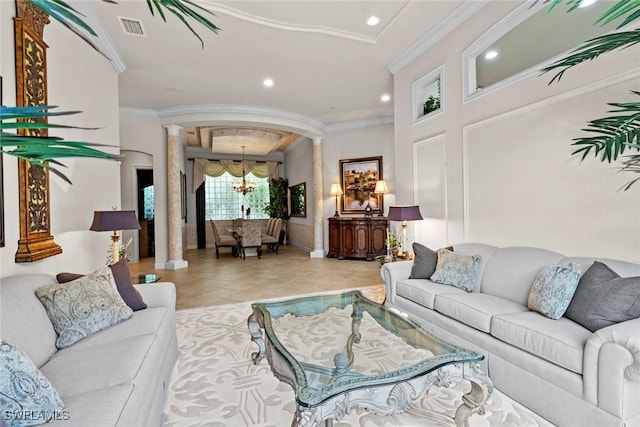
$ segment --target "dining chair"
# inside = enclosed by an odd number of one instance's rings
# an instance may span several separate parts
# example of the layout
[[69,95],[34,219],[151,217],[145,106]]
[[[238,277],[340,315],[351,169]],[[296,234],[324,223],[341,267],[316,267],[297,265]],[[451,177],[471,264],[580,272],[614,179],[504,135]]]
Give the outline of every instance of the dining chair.
[[214,237],[215,246],[216,254],[216,258],[219,258],[219,247],[231,247],[234,254],[237,250],[232,249],[237,247],[238,243],[236,239],[229,235],[220,235],[214,220],[210,220],[211,225]]
[[268,245],[267,246],[268,251],[278,253],[280,237],[280,233],[282,229],[283,221],[280,217],[274,221],[274,224],[270,234],[262,236],[262,244]]
[[242,224],[242,233],[239,240],[239,253],[243,259],[246,259],[246,248],[256,248],[257,254],[260,260],[262,252],[261,229],[261,225],[259,221],[249,220],[244,220]]

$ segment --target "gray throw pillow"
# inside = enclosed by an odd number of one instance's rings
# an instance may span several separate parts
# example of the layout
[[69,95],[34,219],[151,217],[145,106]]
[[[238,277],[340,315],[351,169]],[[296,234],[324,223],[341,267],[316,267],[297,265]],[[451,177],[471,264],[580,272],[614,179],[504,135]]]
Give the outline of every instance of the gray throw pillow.
[[572,300],[564,316],[569,319],[574,321],[593,332],[606,326],[640,317],[640,277],[628,277],[622,278],[605,264],[595,261],[592,265],[584,274],[580,280]]
[[415,255],[414,262],[409,279],[429,279],[434,272],[436,268],[438,258],[436,252],[421,244],[417,243],[413,243],[412,247]]

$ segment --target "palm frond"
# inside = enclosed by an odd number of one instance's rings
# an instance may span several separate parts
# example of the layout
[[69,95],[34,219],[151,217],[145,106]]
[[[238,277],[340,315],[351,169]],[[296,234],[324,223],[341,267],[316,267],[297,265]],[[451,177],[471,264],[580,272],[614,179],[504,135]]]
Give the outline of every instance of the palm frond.
[[92,129],[73,126],[51,124],[41,121],[44,117],[76,114],[78,111],[52,112],[53,106],[9,107],[0,106],[0,152],[19,158],[48,169],[67,182],[71,183],[69,179],[58,169],[65,166],[56,160],[60,158],[95,158],[111,160],[122,160],[122,156],[101,151],[92,147],[113,147],[103,144],[74,141],[66,141],[59,137],[51,136],[23,135],[3,131],[7,129],[16,130],[27,130],[31,131],[40,129],[61,128]]
[[591,39],[583,43],[581,46],[574,50],[567,56],[542,69],[541,74],[558,69],[562,69],[550,80],[549,85],[555,81],[559,81],[567,70],[572,67],[586,61],[592,60],[603,54],[619,49],[627,48],[636,44],[640,43],[640,30],[632,30],[634,31],[621,32],[608,34]]
[[201,43],[204,49],[204,42],[197,32],[193,28],[187,19],[192,19],[211,31],[217,34],[221,29],[207,19],[195,9],[198,9],[211,15],[215,16],[212,12],[195,3],[190,0],[147,0],[147,4],[152,15],[155,16],[154,9],[156,9],[162,20],[166,22],[166,17],[163,8],[170,12],[182,22]]
[[[640,151],[640,102],[614,103],[607,104],[616,108],[607,113],[621,113],[590,121],[587,128],[581,130],[594,134],[594,136],[574,138],[572,145],[579,147],[571,155],[580,154],[583,160],[591,153],[596,157],[600,156],[601,161],[611,162],[617,160],[618,156],[624,153],[627,148],[634,149]],[[640,96],[640,92],[632,91],[636,96]]]

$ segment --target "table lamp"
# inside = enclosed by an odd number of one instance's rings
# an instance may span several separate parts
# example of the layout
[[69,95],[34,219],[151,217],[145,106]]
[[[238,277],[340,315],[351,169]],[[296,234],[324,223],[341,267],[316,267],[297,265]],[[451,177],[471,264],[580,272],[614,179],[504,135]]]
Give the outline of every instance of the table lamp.
[[402,230],[402,244],[403,254],[407,256],[406,245],[406,233],[407,221],[422,220],[423,218],[420,212],[419,206],[390,206],[388,215],[387,219],[391,221],[400,221]]
[[343,192],[339,184],[331,184],[330,191],[330,195],[331,195],[335,196],[336,204],[336,210],[334,214],[334,217],[338,217],[340,216],[338,210],[338,200],[339,196],[343,194]]
[[133,210],[121,211],[114,210],[110,211],[95,211],[93,221],[89,230],[96,231],[113,231],[112,240],[112,264],[119,262],[119,254],[118,241],[119,239],[118,230],[140,230],[141,228]]
[[384,194],[388,193],[388,189],[384,180],[380,180],[376,182],[376,185],[374,190],[374,194],[376,194],[378,198],[378,204],[379,212],[378,216],[381,217],[384,215],[384,210],[382,206],[381,199],[384,195]]

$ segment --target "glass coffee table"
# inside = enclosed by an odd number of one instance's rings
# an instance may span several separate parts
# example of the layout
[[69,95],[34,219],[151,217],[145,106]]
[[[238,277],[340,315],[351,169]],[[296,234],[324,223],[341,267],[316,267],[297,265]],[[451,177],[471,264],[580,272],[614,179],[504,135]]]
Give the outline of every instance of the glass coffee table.
[[493,391],[492,382],[479,366],[484,356],[445,342],[429,334],[416,323],[393,311],[364,297],[358,290],[339,294],[308,297],[276,302],[254,303],[248,321],[251,338],[258,346],[258,352],[251,354],[255,365],[266,357],[274,375],[291,386],[295,392],[296,408],[292,426],[331,426],[356,408],[364,408],[383,415],[405,412],[432,387],[447,387],[463,380],[469,380],[472,388],[464,395],[454,417],[457,426],[467,426],[469,416],[477,412],[484,413],[484,404]]

